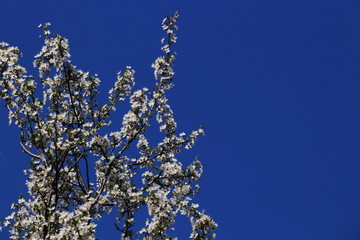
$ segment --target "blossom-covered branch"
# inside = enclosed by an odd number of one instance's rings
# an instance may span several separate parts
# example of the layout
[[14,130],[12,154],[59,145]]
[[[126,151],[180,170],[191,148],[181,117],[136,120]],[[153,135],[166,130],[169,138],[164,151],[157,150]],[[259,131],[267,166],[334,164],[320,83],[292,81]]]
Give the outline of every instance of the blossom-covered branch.
[[[192,203],[192,197],[199,191],[199,186],[195,184],[202,174],[202,165],[198,159],[186,167],[176,158],[182,149],[189,149],[194,145],[198,135],[204,134],[202,127],[188,135],[177,132],[177,124],[165,93],[173,87],[174,74],[173,65],[176,56],[171,47],[176,41],[176,23],[178,16],[177,12],[163,20],[163,29],[167,35],[162,40],[164,55],[156,59],[153,65],[156,82],[152,89],[145,88],[133,90],[135,84],[134,71],[130,66],[118,73],[117,80],[110,91],[107,104],[100,104],[98,100],[98,87],[100,83],[98,76],[82,71],[72,64],[68,40],[61,36],[50,32],[48,23],[38,26],[43,29],[44,46],[35,57],[34,65],[39,71],[39,83],[19,65],[20,50],[5,43],[0,43],[0,96],[9,112],[9,122],[17,125],[20,130],[20,144],[24,153],[30,156],[30,168],[26,170],[28,192],[27,196],[21,195],[17,203],[13,204],[13,213],[4,220],[2,228],[10,227],[11,239],[95,239],[96,224],[105,212],[116,211],[115,228],[120,231],[122,239],[174,239],[172,232],[177,214],[188,215],[192,225],[191,239],[212,239],[217,225],[208,215],[198,209],[198,204]],[[123,117],[122,125],[117,130],[104,134],[107,126],[111,125],[110,116],[125,99],[129,101],[130,109]],[[154,116],[163,139],[154,145],[149,144],[147,131]],[[138,231],[134,230],[135,220],[138,210],[146,206],[149,216],[145,225]],[[136,180],[140,175],[141,181]]]

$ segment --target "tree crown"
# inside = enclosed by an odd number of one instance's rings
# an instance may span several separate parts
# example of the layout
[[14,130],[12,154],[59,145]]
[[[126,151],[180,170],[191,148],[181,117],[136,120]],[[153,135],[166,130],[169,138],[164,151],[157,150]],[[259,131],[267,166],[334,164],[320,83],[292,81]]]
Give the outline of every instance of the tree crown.
[[[50,32],[48,23],[39,26],[43,31],[44,45],[32,64],[39,69],[39,83],[18,63],[21,53],[17,47],[10,46],[6,43],[0,43],[0,96],[9,112],[9,122],[17,125],[20,130],[20,144],[24,152],[31,157],[30,166],[26,171],[27,177],[28,197],[21,195],[17,203],[13,204],[13,213],[5,219],[2,227],[10,227],[11,239],[95,239],[96,223],[105,212],[116,212],[115,226],[121,233],[123,239],[143,238],[148,239],[175,239],[170,235],[176,214],[188,215],[192,225],[191,239],[210,239],[216,237],[212,233],[218,225],[191,201],[200,188],[195,183],[200,177],[203,171],[201,163],[197,158],[188,166],[184,166],[177,158],[182,149],[188,149],[193,146],[199,135],[204,134],[202,127],[188,134],[178,133],[176,121],[165,93],[173,88],[174,73],[173,66],[176,55],[171,48],[176,41],[177,22],[178,12],[164,19],[162,27],[166,34],[162,41],[163,55],[156,59],[152,65],[156,82],[152,89],[142,88],[134,91],[134,71],[130,66],[118,73],[114,86],[110,89],[107,104],[102,105],[98,101],[100,80],[97,76],[81,70],[71,63],[68,39]],[[111,125],[110,116],[120,104],[128,99],[130,104],[130,109],[123,117],[122,123],[118,130],[103,134],[105,128]],[[152,117],[156,120],[162,139],[156,145],[149,145],[147,133]],[[136,213],[143,206],[147,206],[149,217],[144,227],[138,231],[134,231]],[[38,94],[39,88],[42,94]]]

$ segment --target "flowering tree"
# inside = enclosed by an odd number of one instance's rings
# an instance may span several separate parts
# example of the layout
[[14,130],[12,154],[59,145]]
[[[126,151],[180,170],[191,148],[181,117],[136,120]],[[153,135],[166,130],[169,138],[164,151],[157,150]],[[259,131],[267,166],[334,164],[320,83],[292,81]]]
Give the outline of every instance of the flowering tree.
[[[170,48],[176,41],[175,31],[178,12],[163,20],[163,29],[166,33],[166,38],[162,39],[164,55],[156,59],[153,65],[156,82],[152,90],[145,88],[134,91],[134,71],[130,66],[118,73],[114,87],[109,90],[108,104],[99,104],[98,99],[98,88],[100,81],[97,76],[76,68],[70,61],[68,40],[59,35],[50,33],[49,23],[40,26],[43,30],[44,45],[41,50],[35,57],[34,65],[39,71],[39,79],[42,86],[42,96],[38,94],[39,88],[33,76],[27,74],[25,69],[17,63],[21,54],[17,47],[12,47],[5,43],[0,43],[0,96],[9,112],[9,121],[20,128],[20,144],[24,152],[31,157],[29,168],[25,172],[29,179],[26,183],[28,188],[28,197],[21,195],[17,203],[12,205],[13,213],[3,221],[2,228],[10,228],[11,239],[95,239],[96,222],[100,220],[104,213],[115,212],[117,216],[114,220],[116,229],[121,232],[122,239],[176,239],[171,236],[176,214],[188,215],[192,225],[191,239],[210,239],[215,238],[216,223],[202,211],[198,211],[198,205],[191,202],[192,198],[199,188],[194,182],[200,178],[202,171],[202,165],[198,159],[189,165],[184,167],[176,158],[183,148],[188,149],[193,146],[199,134],[204,134],[202,127],[189,134],[178,133],[176,123],[165,92],[173,88],[173,64],[176,55]],[[122,125],[116,131],[104,132],[111,123],[109,118],[119,104],[127,99],[130,103],[130,109],[123,117]],[[152,146],[147,139],[147,133],[152,117],[159,128],[163,140]],[[141,230],[134,230],[136,213],[143,207],[147,208],[149,216]]]

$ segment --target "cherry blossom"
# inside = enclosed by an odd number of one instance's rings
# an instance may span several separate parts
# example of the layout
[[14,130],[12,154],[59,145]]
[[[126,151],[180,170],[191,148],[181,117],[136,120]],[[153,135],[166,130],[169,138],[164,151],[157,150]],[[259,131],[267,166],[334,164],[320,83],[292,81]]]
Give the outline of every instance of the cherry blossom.
[[[123,239],[176,239],[173,235],[175,217],[179,214],[188,216],[192,226],[192,232],[188,235],[193,239],[213,239],[217,224],[192,201],[193,196],[199,191],[199,186],[194,183],[201,177],[203,169],[201,162],[197,158],[190,164],[186,166],[176,158],[181,151],[193,147],[199,135],[205,135],[202,127],[188,134],[178,131],[175,119],[165,93],[174,87],[174,62],[176,55],[171,46],[178,40],[176,36],[178,12],[164,19],[162,27],[167,36],[161,40],[163,55],[158,57],[152,65],[155,78],[154,86],[135,90],[135,72],[129,65],[119,72],[113,88],[109,90],[108,102],[104,104],[99,102],[99,76],[79,69],[72,63],[68,40],[60,35],[51,33],[49,23],[39,25],[43,30],[44,45],[36,56],[33,64],[39,71],[38,78],[28,75],[25,69],[19,64],[20,50],[4,42],[0,42],[0,96],[9,112],[9,122],[18,126],[20,130],[20,144],[24,153],[30,157],[30,168],[26,170],[28,193],[20,196],[17,202],[12,205],[13,212],[2,223],[1,230],[9,229],[12,239],[96,239],[96,226],[104,214],[115,212],[117,216],[114,220],[116,228]],[[105,133],[111,124],[111,114],[116,114],[116,109],[122,107],[128,100],[129,110],[123,115],[121,126],[110,128],[118,130]],[[141,209],[147,209],[148,219],[143,227],[135,228],[137,212]],[[149,135],[147,131],[151,127],[158,128],[161,139],[156,145],[148,139]]]

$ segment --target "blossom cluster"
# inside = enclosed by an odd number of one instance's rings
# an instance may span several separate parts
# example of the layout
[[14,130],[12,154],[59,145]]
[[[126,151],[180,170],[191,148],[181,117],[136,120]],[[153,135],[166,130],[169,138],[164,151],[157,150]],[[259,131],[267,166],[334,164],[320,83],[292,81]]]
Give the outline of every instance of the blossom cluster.
[[[96,239],[96,224],[106,212],[115,211],[117,216],[114,220],[116,229],[120,231],[121,239],[175,239],[172,235],[176,216],[180,214],[188,216],[192,225],[191,239],[214,239],[217,225],[204,211],[198,210],[199,206],[191,201],[200,188],[195,183],[201,176],[203,170],[201,163],[197,158],[186,167],[176,158],[182,149],[189,149],[194,145],[199,135],[204,134],[202,126],[188,135],[177,130],[177,124],[165,93],[173,87],[174,74],[173,65],[176,55],[171,48],[176,41],[176,23],[178,16],[177,12],[163,20],[163,29],[166,33],[166,38],[162,39],[164,55],[156,59],[153,65],[156,82],[152,89],[145,88],[134,90],[135,82],[135,72],[130,66],[118,73],[114,87],[109,90],[108,103],[100,104],[98,100],[100,80],[98,76],[82,71],[72,64],[68,40],[61,36],[50,32],[48,23],[39,26],[43,31],[44,45],[41,50],[35,57],[34,66],[38,68],[40,84],[19,65],[20,50],[5,43],[0,43],[0,96],[9,112],[9,121],[20,128],[20,144],[24,152],[31,157],[30,168],[26,170],[28,193],[20,196],[18,202],[12,205],[13,211],[2,223],[1,229],[10,228],[11,239]],[[104,129],[111,125],[110,114],[114,113],[121,102],[129,100],[130,107],[117,131],[104,134]],[[157,124],[162,139],[157,144],[150,144],[147,132],[151,122]],[[145,225],[135,232],[136,215],[140,208],[147,208],[149,216]]]

